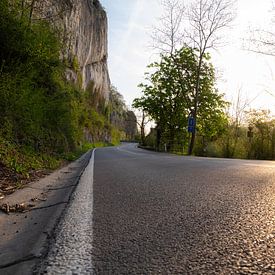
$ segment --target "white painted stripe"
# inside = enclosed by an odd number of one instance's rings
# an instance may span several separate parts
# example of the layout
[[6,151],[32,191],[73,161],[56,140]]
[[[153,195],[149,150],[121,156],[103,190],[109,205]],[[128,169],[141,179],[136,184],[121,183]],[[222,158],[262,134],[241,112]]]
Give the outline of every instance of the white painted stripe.
[[95,148],[89,162],[82,175],[78,185],[72,197],[72,201],[66,210],[64,217],[58,226],[57,232],[56,241],[50,251],[44,266],[47,274],[93,274],[92,254],[93,234],[93,188],[94,164]]
[[122,147],[117,147],[117,148],[119,151],[131,154],[135,155],[144,156],[142,155],[147,155],[149,154],[145,154],[140,152],[136,153],[137,152],[130,151]]

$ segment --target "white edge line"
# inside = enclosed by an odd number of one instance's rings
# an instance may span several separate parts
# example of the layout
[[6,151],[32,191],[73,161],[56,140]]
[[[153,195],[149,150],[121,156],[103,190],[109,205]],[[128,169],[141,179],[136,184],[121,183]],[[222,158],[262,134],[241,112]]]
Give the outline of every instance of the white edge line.
[[[96,148],[94,148],[92,154],[91,159],[92,163],[91,167],[92,173],[91,179],[92,191],[92,215],[91,219],[92,229],[92,238],[91,236],[92,242],[92,253],[93,255],[94,234],[93,230],[94,226],[93,222],[94,214],[94,170],[95,158],[95,154]],[[92,260],[93,259],[91,259],[92,273],[92,275],[94,274],[94,264]]]

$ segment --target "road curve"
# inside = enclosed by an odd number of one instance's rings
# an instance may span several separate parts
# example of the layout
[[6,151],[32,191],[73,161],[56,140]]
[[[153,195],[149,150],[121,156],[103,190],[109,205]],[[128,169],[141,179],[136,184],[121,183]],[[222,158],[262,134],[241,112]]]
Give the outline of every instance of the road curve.
[[[138,148],[133,144],[123,144],[122,146],[97,149],[93,163],[92,159],[88,167],[86,179],[79,185],[75,196],[61,224],[54,244],[44,265],[44,273],[53,274],[102,274],[275,274],[275,162],[186,157],[146,151]],[[93,165],[95,170],[93,176],[91,170]]]

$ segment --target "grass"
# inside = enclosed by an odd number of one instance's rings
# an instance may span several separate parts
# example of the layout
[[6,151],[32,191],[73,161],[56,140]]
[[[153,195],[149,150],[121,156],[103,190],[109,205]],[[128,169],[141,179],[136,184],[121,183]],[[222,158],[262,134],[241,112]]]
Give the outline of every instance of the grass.
[[114,144],[101,142],[91,143],[85,143],[74,151],[72,152],[64,153],[60,155],[52,155],[44,153],[40,153],[35,151],[31,148],[27,146],[23,147],[13,144],[2,139],[0,139],[0,161],[3,165],[14,173],[18,175],[22,178],[28,179],[33,172],[40,170],[54,170],[64,165],[64,162],[77,160],[81,155],[94,148],[109,146],[111,146]]

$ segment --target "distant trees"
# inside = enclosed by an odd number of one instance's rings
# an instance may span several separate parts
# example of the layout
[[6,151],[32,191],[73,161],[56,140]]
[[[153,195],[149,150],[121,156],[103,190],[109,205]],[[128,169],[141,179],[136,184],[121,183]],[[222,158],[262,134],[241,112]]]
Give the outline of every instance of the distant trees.
[[134,100],[133,107],[140,108],[149,114],[156,122],[160,141],[166,144],[168,150],[172,149],[177,142],[185,146],[188,140],[188,134],[186,129],[188,117],[193,109],[194,101],[197,100],[198,104],[198,122],[197,127],[205,142],[217,135],[223,130],[223,125],[226,121],[226,117],[223,110],[226,104],[222,97],[215,88],[215,78],[213,66],[210,62],[210,56],[205,54],[201,63],[200,96],[196,99],[196,83],[197,65],[199,61],[198,51],[189,47],[185,47],[171,55],[162,56],[161,61],[148,65],[154,71],[146,77],[147,83],[139,85],[142,89],[143,93],[142,97]]
[[253,134],[253,137],[250,138],[247,150],[248,152],[248,157],[252,158],[261,159],[275,159],[275,118],[271,116],[270,111],[264,110],[251,110],[246,113],[247,122],[250,127]]
[[236,98],[235,98],[231,101],[231,105],[228,108],[227,114],[229,119],[228,120],[228,124],[226,128],[226,135],[224,136],[223,143],[223,156],[228,158],[233,157],[238,149],[239,141],[243,130],[242,128],[245,123],[245,113],[247,109],[249,106],[249,101],[245,98],[243,98],[242,91],[242,89],[239,89]]
[[140,135],[140,139],[141,145],[145,145],[145,138],[146,136],[145,131],[146,126],[151,122],[151,118],[150,117],[144,109],[141,108],[143,107],[139,107],[140,105],[138,101],[138,100],[133,102],[133,107],[137,109],[138,109],[139,114],[136,118],[136,123],[139,129]]
[[236,127],[234,120],[230,120],[225,130],[224,134],[217,139],[210,142],[207,147],[206,155],[210,156],[221,157],[239,158],[260,159],[275,159],[275,119],[268,110],[252,110],[244,111],[244,120]]

